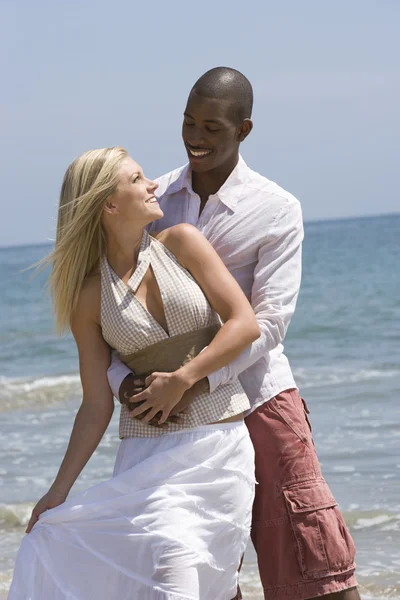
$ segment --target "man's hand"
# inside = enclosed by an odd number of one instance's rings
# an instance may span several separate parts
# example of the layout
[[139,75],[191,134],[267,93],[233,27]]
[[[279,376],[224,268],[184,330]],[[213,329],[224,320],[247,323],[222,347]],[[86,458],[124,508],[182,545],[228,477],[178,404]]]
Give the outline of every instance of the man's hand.
[[[172,410],[167,420],[163,425],[159,425],[159,419],[162,413],[158,413],[148,424],[159,427],[167,427],[167,423],[181,423],[183,414],[185,414],[194,398],[203,393],[209,391],[209,383],[207,378],[204,378],[185,391],[182,398]],[[145,389],[145,378],[131,374],[124,379],[119,390],[119,396],[121,403],[128,405],[131,411],[136,406],[140,406],[144,401],[135,403],[132,397]],[[134,417],[141,420],[147,412]]]
[[131,413],[132,418],[146,412],[142,420],[147,423],[156,417],[160,411],[161,415],[158,422],[161,425],[165,423],[171,411],[182,399],[183,395],[190,385],[187,381],[181,369],[171,372],[155,372],[146,378],[146,389],[133,397],[131,401],[135,402],[144,401],[142,405],[138,405]]
[[[165,426],[165,423],[170,422],[180,423],[182,415],[188,412],[191,402],[199,395],[206,392],[209,392],[209,383],[208,378],[204,378],[195,384],[190,388],[186,390],[181,399],[170,411],[169,417],[167,418],[166,422],[160,425],[159,422],[159,417],[161,413],[159,413],[148,422],[157,426]],[[161,379],[173,374],[156,374],[160,375]],[[146,379],[149,383],[154,378],[152,376]],[[140,398],[146,394],[140,394]],[[147,409],[145,414],[148,414]],[[135,415],[136,411],[134,411]]]
[[119,399],[122,404],[126,404],[131,401],[132,396],[139,393],[145,389],[145,377],[135,376],[133,373],[126,376],[124,380],[123,380],[119,389]]
[[[137,407],[141,406],[144,402],[144,400],[136,402],[133,399],[134,396],[146,389],[145,376],[136,376],[133,374],[129,374],[123,381],[119,389],[119,398],[121,403],[126,405],[130,411]],[[184,413],[183,408],[177,411],[175,406],[175,408],[167,419],[165,423],[160,426],[159,421],[162,413],[159,413],[147,423],[153,426],[164,428],[167,428],[169,423],[181,424],[182,420],[182,413]],[[141,420],[147,415],[149,411],[146,411],[134,418]]]

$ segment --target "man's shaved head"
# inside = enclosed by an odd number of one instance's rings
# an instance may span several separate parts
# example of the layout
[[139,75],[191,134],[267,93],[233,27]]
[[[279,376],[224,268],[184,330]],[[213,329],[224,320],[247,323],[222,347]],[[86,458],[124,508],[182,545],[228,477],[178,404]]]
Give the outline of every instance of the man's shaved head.
[[217,67],[208,71],[199,78],[189,93],[182,126],[182,134],[192,171],[192,184],[197,185],[202,173],[212,173],[217,176],[215,186],[217,190],[233,170],[239,161],[239,146],[246,138],[252,129],[251,115],[253,100],[253,91],[250,83],[244,75],[235,69],[224,67]]
[[252,87],[248,79],[241,73],[234,69],[226,67],[217,67],[208,71],[200,77],[194,85],[189,95],[189,98],[194,93],[202,97],[227,100],[231,103],[235,120],[239,123],[247,118],[251,118],[253,103],[253,92]]

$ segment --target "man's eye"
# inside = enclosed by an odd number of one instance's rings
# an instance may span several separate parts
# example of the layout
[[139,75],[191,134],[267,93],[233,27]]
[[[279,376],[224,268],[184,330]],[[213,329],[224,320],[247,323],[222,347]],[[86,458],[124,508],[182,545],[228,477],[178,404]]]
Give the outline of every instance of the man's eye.
[[137,175],[133,181],[135,184],[139,179],[140,181],[140,175]]
[[206,127],[206,129],[208,132],[215,133],[219,131],[219,129],[213,129],[209,127]]
[[184,124],[185,126],[189,126],[189,127],[194,125],[194,123],[189,123],[185,121],[184,120]]

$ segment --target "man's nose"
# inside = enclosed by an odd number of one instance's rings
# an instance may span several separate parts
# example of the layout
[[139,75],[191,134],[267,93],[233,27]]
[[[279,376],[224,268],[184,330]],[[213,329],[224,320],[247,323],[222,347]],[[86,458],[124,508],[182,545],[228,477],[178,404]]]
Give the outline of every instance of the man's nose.
[[188,136],[188,140],[190,144],[194,146],[199,145],[200,145],[205,142],[204,141],[203,133],[202,129],[197,127],[193,127],[190,132],[190,135]]

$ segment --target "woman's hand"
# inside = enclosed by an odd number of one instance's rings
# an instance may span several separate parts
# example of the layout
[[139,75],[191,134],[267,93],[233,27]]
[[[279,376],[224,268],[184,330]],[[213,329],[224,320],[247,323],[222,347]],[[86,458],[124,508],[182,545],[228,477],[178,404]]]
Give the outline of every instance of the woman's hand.
[[47,510],[55,507],[60,505],[65,501],[68,494],[60,492],[55,491],[50,489],[39,501],[36,505],[33,510],[25,533],[30,533],[33,527],[38,520],[40,515]]
[[[203,378],[193,385],[193,386],[186,390],[178,404],[175,406],[171,412],[171,415],[187,414],[191,404],[196,397],[203,393],[210,391],[208,378]],[[174,418],[170,416],[169,419]]]
[[140,421],[148,423],[160,412],[161,416],[158,422],[160,425],[164,423],[173,409],[180,401],[185,392],[190,388],[190,383],[186,382],[179,370],[172,373],[165,373],[155,372],[147,378],[145,382],[147,387],[144,391],[131,397],[131,402],[142,402],[142,404],[133,410],[130,414],[134,418],[143,413],[149,411]]

